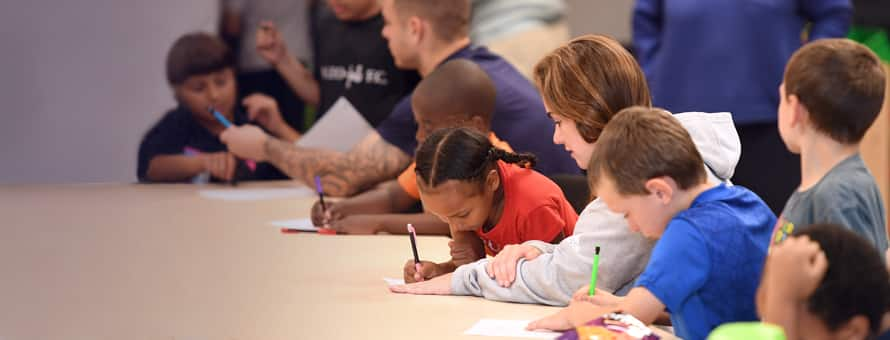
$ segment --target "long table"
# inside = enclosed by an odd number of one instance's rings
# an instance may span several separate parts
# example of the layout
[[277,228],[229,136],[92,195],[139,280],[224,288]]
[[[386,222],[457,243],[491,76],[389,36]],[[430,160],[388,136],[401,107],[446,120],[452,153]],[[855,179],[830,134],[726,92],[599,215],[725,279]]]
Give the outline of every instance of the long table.
[[[0,340],[69,339],[431,339],[479,338],[461,334],[480,319],[536,319],[558,310],[552,307],[495,302],[473,297],[399,295],[388,292],[384,277],[400,278],[403,264],[412,256],[407,236],[331,236],[312,234],[283,234],[267,222],[307,216],[314,197],[253,201],[220,201],[201,197],[198,192],[205,189],[226,189],[222,186],[111,184],[83,185],[0,185],[0,216],[3,220],[0,248]],[[448,258],[447,237],[418,237],[422,257],[441,261]],[[287,182],[241,184],[240,190],[294,186]]]

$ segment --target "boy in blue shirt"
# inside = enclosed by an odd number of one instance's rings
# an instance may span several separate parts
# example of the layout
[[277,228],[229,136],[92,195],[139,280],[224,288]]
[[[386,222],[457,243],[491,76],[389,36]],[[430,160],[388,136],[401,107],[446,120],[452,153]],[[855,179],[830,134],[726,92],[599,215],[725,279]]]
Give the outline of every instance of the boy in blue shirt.
[[687,132],[673,116],[663,110],[633,107],[617,113],[602,132],[588,167],[592,190],[614,212],[625,215],[630,229],[658,241],[646,268],[637,281],[636,286],[624,297],[617,297],[600,290],[593,296],[577,298],[566,308],[553,315],[529,324],[530,329],[567,330],[610,312],[623,311],[649,325],[667,311],[678,336],[685,339],[704,339],[715,326],[728,322],[757,320],[754,298],[759,281],[775,216],[761,199],[745,188],[714,183],[708,180],[701,156]]

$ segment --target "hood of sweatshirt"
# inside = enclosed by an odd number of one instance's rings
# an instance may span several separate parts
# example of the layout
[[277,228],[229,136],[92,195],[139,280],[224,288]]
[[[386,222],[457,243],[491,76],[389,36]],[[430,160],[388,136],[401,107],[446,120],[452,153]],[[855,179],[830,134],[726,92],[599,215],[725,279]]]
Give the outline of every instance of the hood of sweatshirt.
[[733,175],[741,154],[741,144],[731,114],[727,112],[708,113],[700,112],[685,112],[673,115],[685,127],[703,158],[706,166],[717,179],[722,182],[727,182]]

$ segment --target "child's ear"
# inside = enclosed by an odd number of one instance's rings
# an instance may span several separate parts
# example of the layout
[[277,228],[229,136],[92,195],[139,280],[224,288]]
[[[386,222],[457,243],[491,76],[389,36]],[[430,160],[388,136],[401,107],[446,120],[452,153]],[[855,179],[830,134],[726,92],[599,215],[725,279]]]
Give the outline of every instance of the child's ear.
[[424,28],[425,30],[424,22],[420,18],[416,16],[412,16],[412,17],[408,19],[408,24],[409,32],[414,39],[416,43],[419,43],[425,33]]
[[666,205],[670,203],[673,195],[673,187],[671,184],[673,181],[669,178],[663,176],[661,177],[657,177],[649,180],[645,183],[645,187],[649,193],[653,196],[663,204]]
[[490,170],[486,177],[485,185],[486,191],[491,192],[497,191],[500,185],[500,178],[498,173],[497,168]]
[[178,105],[184,104],[183,103],[180,93],[180,86],[176,85],[171,85],[171,90],[173,94],[174,99]]
[[798,96],[794,94],[791,94],[787,96],[788,103],[791,110],[791,116],[789,122],[790,126],[795,128],[800,126],[803,122],[809,118],[809,113],[807,109],[800,101]]
[[838,328],[834,333],[840,339],[868,339],[870,332],[869,322],[868,318],[863,315],[856,315]]

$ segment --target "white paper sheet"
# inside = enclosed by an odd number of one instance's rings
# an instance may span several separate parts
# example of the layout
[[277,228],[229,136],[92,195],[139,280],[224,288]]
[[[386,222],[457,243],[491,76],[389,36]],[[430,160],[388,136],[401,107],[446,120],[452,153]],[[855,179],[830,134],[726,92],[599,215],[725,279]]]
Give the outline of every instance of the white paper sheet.
[[286,228],[300,231],[313,232],[317,232],[320,228],[314,226],[310,218],[302,218],[298,219],[284,220],[273,221],[268,223],[278,228]]
[[524,338],[554,339],[558,337],[560,333],[545,331],[529,331],[525,330],[526,326],[532,321],[528,320],[509,320],[487,319],[481,319],[463,334],[468,335],[488,336],[499,337]]
[[389,278],[385,277],[384,276],[383,280],[386,281],[389,286],[402,285],[406,284],[405,283],[404,279]]
[[200,190],[199,195],[205,198],[218,200],[231,201],[254,201],[299,198],[314,197],[316,192],[306,187],[296,187],[294,188],[278,188],[256,189],[242,188],[220,189],[214,189]]
[[370,133],[374,130],[349,101],[344,97],[340,97],[324,115],[297,141],[297,145],[303,147],[321,148],[343,152],[346,152],[350,150]]

